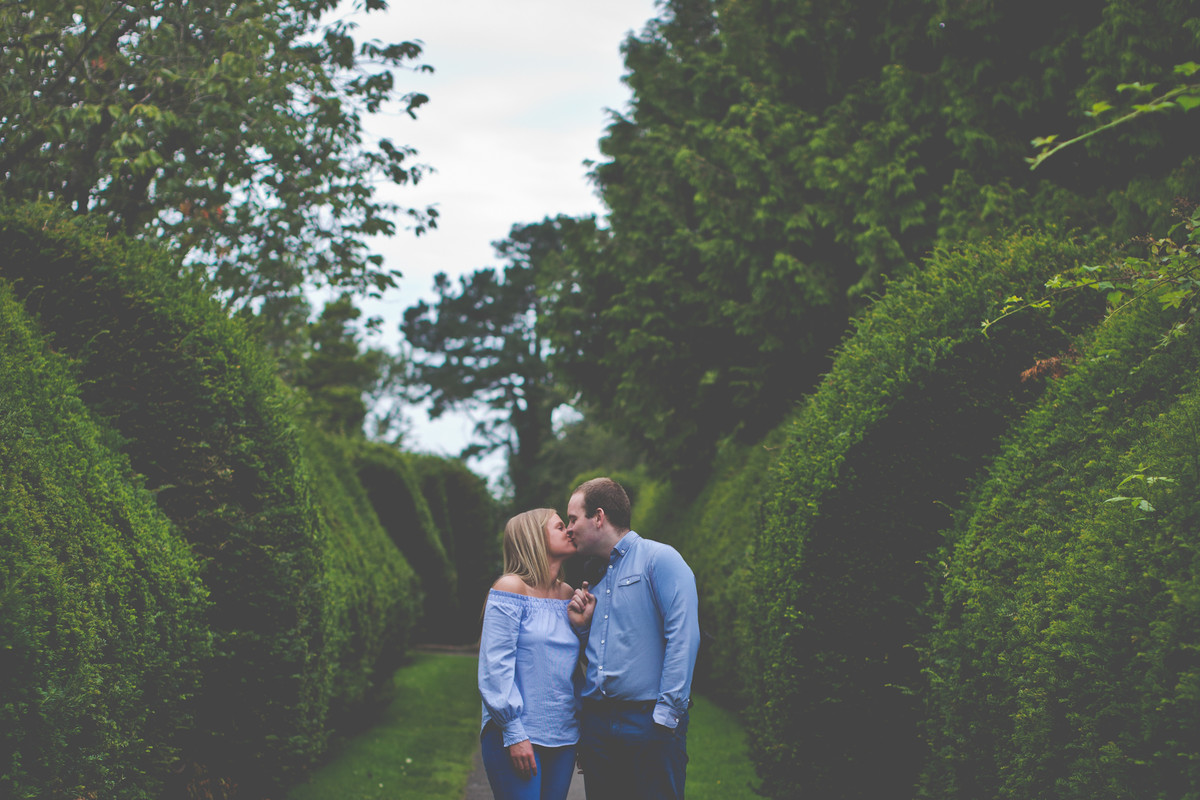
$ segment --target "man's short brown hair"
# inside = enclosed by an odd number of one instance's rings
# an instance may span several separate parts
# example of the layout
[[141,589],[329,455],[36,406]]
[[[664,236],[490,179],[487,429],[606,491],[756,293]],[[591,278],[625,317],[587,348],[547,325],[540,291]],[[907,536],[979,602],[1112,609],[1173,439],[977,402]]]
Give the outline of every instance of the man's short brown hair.
[[578,486],[572,494],[582,494],[585,517],[592,518],[598,509],[602,508],[610,522],[620,531],[631,530],[631,505],[628,495],[622,486],[611,478],[600,477],[585,482]]

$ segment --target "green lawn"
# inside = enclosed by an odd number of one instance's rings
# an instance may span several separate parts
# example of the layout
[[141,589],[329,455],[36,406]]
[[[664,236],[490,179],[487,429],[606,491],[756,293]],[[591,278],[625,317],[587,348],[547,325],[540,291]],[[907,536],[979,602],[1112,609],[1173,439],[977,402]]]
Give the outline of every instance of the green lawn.
[[[309,782],[291,788],[286,800],[409,800],[462,800],[478,743],[479,701],[476,689],[476,659],[472,656],[418,653],[411,662],[395,674],[396,696],[375,727],[335,747],[327,764],[313,773]],[[688,800],[752,800],[757,797],[749,787],[755,776],[747,757],[744,735],[735,715],[698,696],[692,711],[688,741],[690,758],[687,780]]]
[[694,704],[691,710],[688,737],[688,751],[689,759],[686,781],[686,797],[690,800],[754,800],[760,797],[750,787],[758,784],[753,767],[749,760],[744,732],[736,715],[699,696],[694,696]]
[[315,772],[307,783],[292,788],[286,796],[290,800],[462,800],[477,744],[480,702],[475,689],[477,662],[473,656],[419,653],[395,675],[396,696],[378,725],[337,747],[326,765]]

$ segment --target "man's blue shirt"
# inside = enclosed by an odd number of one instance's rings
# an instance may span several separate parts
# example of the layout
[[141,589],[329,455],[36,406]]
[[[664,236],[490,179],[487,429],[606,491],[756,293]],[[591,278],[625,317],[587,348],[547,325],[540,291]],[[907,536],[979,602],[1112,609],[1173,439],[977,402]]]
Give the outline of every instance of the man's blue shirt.
[[635,701],[655,700],[654,722],[674,729],[688,708],[696,656],[699,648],[698,601],[694,575],[680,554],[667,544],[644,539],[631,530],[612,548],[605,577],[591,589],[597,600],[586,647],[587,662],[586,685],[582,697]]

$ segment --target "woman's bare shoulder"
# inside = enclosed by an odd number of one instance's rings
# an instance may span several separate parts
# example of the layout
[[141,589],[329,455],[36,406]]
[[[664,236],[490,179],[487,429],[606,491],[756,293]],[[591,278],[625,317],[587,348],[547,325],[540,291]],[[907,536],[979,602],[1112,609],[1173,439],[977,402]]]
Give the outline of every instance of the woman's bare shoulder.
[[516,594],[526,595],[528,592],[528,586],[520,577],[514,574],[504,574],[494,582],[492,588],[496,590]]
[[569,584],[564,581],[558,585],[558,599],[570,599],[574,594],[574,589]]

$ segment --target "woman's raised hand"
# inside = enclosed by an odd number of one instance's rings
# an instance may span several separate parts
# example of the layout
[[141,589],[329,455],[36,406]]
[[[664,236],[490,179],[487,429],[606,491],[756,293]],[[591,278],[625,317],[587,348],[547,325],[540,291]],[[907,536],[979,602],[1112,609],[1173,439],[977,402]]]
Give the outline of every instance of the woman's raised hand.
[[589,583],[584,581],[581,588],[577,589],[568,604],[568,614],[571,624],[578,629],[585,629],[589,627],[595,609],[596,599],[592,593],[588,591]]

